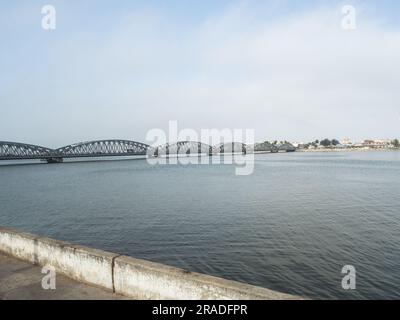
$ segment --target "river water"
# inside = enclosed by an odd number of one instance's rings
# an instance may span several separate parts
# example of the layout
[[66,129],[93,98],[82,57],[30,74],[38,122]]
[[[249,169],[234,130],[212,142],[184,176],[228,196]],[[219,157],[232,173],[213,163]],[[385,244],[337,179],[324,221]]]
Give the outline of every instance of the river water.
[[[371,152],[297,153],[256,155],[254,173],[248,176],[236,176],[233,165],[150,165],[144,160],[81,162],[58,164],[0,165],[0,224],[34,233],[179,267],[317,299],[400,298],[400,152],[392,151]],[[341,285],[342,277],[341,271],[344,265],[353,265],[356,269],[356,290],[344,290]]]

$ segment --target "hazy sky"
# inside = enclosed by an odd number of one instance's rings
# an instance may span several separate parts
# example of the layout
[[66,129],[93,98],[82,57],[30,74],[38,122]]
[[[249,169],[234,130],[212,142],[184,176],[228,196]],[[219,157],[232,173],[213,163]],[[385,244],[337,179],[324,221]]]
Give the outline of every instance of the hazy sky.
[[[20,0],[0,2],[0,140],[26,142],[53,147],[57,147],[79,141],[115,138],[144,141],[148,129],[167,128],[169,120],[177,120],[180,128],[254,129],[257,140],[271,139],[303,141],[326,137],[359,139],[400,137],[400,1],[299,1],[295,0],[229,1],[204,0],[200,1],[92,1]],[[54,5],[57,13],[56,30],[47,32],[41,28],[41,7],[46,4]],[[357,10],[357,30],[343,31],[341,7],[351,3]]]

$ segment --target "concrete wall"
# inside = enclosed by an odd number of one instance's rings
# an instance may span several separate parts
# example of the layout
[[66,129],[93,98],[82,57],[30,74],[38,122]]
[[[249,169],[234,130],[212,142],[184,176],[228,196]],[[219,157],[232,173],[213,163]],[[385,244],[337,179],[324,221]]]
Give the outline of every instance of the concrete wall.
[[254,286],[210,276],[191,272],[177,268],[94,249],[20,232],[9,228],[0,227],[0,251],[35,264],[53,266],[56,270],[76,280],[110,289],[119,294],[140,299],[299,299],[297,297]]

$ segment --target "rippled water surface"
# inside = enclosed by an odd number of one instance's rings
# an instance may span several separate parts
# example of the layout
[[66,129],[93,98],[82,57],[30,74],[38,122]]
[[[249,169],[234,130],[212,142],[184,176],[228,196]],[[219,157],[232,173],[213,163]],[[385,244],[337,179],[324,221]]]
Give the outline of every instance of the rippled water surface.
[[[313,298],[400,298],[400,152],[299,153],[255,155],[255,172],[249,176],[236,176],[232,165],[175,165],[149,166],[145,160],[66,163],[62,164],[0,165],[0,224],[35,233],[197,271]],[[348,292],[341,289],[342,267],[351,264],[357,269],[357,290]]]

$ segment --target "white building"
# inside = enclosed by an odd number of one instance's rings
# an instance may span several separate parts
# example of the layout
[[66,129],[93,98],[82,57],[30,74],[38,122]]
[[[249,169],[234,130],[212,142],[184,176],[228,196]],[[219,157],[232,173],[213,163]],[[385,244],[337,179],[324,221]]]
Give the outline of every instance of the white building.
[[353,146],[353,142],[350,139],[346,138],[344,139],[343,139],[340,141],[339,141],[342,146],[348,147]]

